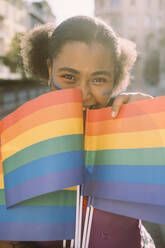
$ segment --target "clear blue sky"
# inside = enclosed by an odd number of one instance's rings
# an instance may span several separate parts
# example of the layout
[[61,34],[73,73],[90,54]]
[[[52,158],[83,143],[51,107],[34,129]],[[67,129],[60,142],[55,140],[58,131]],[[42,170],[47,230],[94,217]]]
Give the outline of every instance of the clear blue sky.
[[[49,4],[52,8],[53,13],[54,13],[57,18],[57,24],[58,24],[65,19],[74,15],[85,15],[94,16],[94,0],[47,0]],[[36,0],[25,0],[31,2]],[[37,0],[38,1],[40,0]]]

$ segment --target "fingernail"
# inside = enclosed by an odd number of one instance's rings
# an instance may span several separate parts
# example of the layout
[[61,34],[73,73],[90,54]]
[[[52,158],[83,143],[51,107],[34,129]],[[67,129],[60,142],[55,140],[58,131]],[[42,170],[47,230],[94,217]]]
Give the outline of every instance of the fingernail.
[[116,117],[116,114],[113,110],[111,113],[111,117],[114,118]]

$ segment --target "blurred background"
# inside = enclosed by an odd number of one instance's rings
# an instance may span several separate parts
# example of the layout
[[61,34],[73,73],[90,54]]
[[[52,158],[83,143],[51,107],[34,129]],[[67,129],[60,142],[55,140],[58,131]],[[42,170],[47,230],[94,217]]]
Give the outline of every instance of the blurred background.
[[[38,96],[48,91],[48,89],[43,83],[31,78],[26,78],[23,69],[21,57],[19,56],[20,48],[20,38],[23,33],[35,26],[49,22],[53,22],[57,25],[66,18],[80,14],[98,17],[111,25],[118,34],[135,42],[137,46],[138,56],[135,66],[132,72],[132,80],[128,90],[133,91],[141,91],[156,96],[165,95],[165,0],[35,0],[0,0],[0,119],[1,119],[25,102]],[[152,224],[144,221],[144,223],[154,239],[157,248],[165,248],[165,229],[163,225]]]
[[141,91],[156,96],[165,95],[165,0],[76,0],[0,0],[0,118],[2,118],[24,102],[37,96],[48,90],[41,82],[34,82],[27,80],[23,70],[21,57],[19,55],[20,48],[19,47],[20,38],[23,33],[35,26],[49,22],[53,22],[57,25],[65,19],[71,16],[81,14],[86,15],[95,16],[103,20],[107,23],[111,25],[118,34],[135,42],[137,46],[138,53],[138,57],[132,73],[132,81],[128,89],[132,91]]

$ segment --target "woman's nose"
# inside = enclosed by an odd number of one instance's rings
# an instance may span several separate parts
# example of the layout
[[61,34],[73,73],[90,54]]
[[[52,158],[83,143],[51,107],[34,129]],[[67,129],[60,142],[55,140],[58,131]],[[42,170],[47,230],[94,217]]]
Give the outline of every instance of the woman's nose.
[[87,83],[82,85],[81,84],[80,89],[82,92],[83,105],[87,105],[91,97],[91,88],[90,87]]

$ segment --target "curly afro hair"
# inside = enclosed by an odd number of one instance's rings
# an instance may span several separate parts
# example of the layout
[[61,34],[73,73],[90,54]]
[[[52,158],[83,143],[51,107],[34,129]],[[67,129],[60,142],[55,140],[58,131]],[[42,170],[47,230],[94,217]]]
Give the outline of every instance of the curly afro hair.
[[42,80],[47,81],[48,77],[47,63],[49,47],[49,41],[52,34],[55,28],[55,24],[53,23],[46,23],[48,24],[41,25],[34,28],[28,32],[24,34],[24,35],[21,40],[21,55],[23,59],[23,61],[24,69],[27,74],[28,75],[32,75]]
[[112,28],[100,20],[96,18],[89,17],[83,16],[76,16],[66,20],[56,27],[54,23],[48,23],[35,28],[26,33],[23,38],[21,44],[21,54],[23,58],[23,61],[25,72],[29,73],[47,82],[48,78],[47,59],[53,60],[60,52],[62,48],[67,42],[74,41],[79,41],[87,43],[87,44],[96,42],[102,44],[107,50],[111,50],[113,57],[115,65],[115,80],[114,84],[113,95],[115,95],[122,91],[126,89],[130,81],[130,71],[137,57],[136,46],[133,42],[122,38],[116,35]]

